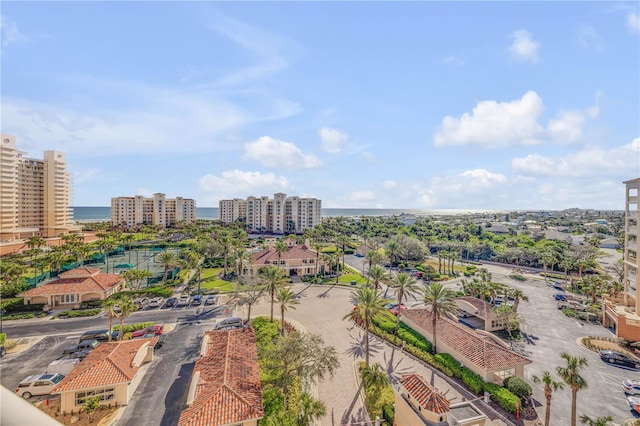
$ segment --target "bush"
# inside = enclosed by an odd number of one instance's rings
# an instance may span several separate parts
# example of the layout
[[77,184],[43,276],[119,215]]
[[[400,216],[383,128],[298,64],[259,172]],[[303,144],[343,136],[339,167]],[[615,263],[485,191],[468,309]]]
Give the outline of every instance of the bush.
[[[123,328],[124,328],[124,333],[130,333],[134,331],[139,330],[155,325],[155,322],[142,322],[144,323],[129,324],[125,324]],[[119,324],[113,327],[113,331],[119,331]]]
[[17,312],[19,313],[15,313],[7,315],[3,315],[2,318],[3,321],[8,320],[14,320],[29,319],[43,316],[47,315],[43,312]]
[[55,315],[55,318],[61,317],[66,318],[71,318],[82,317],[93,316],[98,315],[101,311],[101,309],[87,309],[85,310],[73,310],[63,311]]
[[486,382],[483,389],[491,394],[491,399],[498,403],[502,408],[511,413],[515,413],[516,409],[516,405],[520,404],[520,399],[510,391],[494,383]]
[[518,377],[513,376],[505,379],[503,384],[505,388],[521,399],[526,399],[532,395],[532,389],[530,385],[524,380]]
[[0,333],[0,345],[3,345],[5,343],[6,339],[6,333]]
[[395,409],[393,404],[386,404],[382,406],[382,418],[387,424],[392,425],[394,424],[395,413]]
[[0,310],[4,310],[8,313],[18,313],[42,311],[45,304],[36,304],[24,305],[24,298],[13,298],[11,299],[5,299],[0,302]]

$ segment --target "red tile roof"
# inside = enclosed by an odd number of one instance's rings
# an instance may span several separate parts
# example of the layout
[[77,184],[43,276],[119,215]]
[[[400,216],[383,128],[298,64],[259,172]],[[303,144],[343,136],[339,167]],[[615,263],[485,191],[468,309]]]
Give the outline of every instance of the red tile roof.
[[[42,285],[19,294],[20,297],[26,297],[46,295],[74,294],[81,293],[88,293],[92,292],[105,293],[121,283],[123,280],[122,276],[118,274],[111,274],[99,273],[98,269],[93,270],[88,268],[80,268],[77,270],[72,270],[65,273],[61,274],[59,279]],[[89,274],[85,271],[98,271],[98,273]]]
[[123,383],[128,383],[132,381],[140,367],[131,364],[139,349],[146,345],[155,345],[157,338],[153,338],[137,339],[115,342],[106,342],[99,345],[53,389],[52,394],[83,389],[101,387]]
[[[499,371],[512,368],[518,365],[529,365],[532,361],[489,340],[481,337],[471,330],[446,318],[438,318],[437,323],[437,336],[438,342],[443,342],[463,356],[468,360],[486,371]],[[403,318],[410,320],[419,326],[432,336],[433,334],[431,315],[430,311],[423,309],[408,309],[403,312]]]
[[178,426],[207,426],[232,424],[245,421],[261,419],[264,415],[254,331],[251,327],[237,330],[217,331],[207,332],[208,340],[206,355],[195,361],[194,374],[199,371],[200,377],[193,405],[181,413]]
[[447,413],[449,411],[450,401],[448,400],[434,388],[430,386],[422,376],[414,374],[403,375],[399,382],[400,382],[407,391],[411,397],[415,398],[419,405],[423,408],[434,413],[439,414]]
[[[494,306],[480,299],[474,297],[468,296],[464,296],[462,297],[458,297],[453,301],[463,301],[468,303],[474,307],[476,311],[474,314],[483,319],[493,319],[498,317],[492,310]],[[458,307],[461,305],[457,303]]]
[[[287,251],[280,253],[280,260],[316,259],[316,252],[304,246],[292,246]],[[252,254],[252,263],[255,264],[266,264],[264,265],[272,264],[272,261],[279,261],[279,253],[274,249],[268,249],[258,252]]]

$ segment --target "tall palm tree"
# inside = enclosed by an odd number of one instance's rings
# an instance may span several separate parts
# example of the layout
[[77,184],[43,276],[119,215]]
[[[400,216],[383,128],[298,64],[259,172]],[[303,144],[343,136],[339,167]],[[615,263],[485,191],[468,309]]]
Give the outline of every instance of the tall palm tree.
[[341,249],[342,255],[342,270],[345,271],[345,259],[346,249],[348,245],[351,240],[348,235],[339,235],[337,239],[337,243],[338,243]]
[[365,366],[369,368],[369,331],[373,317],[385,311],[386,302],[380,293],[374,289],[366,286],[362,286],[357,290],[352,292],[351,301],[356,307],[342,319],[354,320],[364,326],[365,330]]
[[289,248],[288,247],[282,240],[278,240],[275,245],[274,248],[278,256],[278,268],[282,267],[281,266],[281,262],[282,254],[287,252]]
[[[377,264],[381,262],[383,257],[381,253],[377,250],[370,249],[370,250],[366,252],[365,256],[368,262],[368,267],[367,272],[371,271],[372,267]],[[370,277],[367,273],[367,284],[368,286],[369,282]]]
[[115,298],[107,298],[102,304],[102,306],[105,311],[107,315],[108,323],[108,341],[110,342],[112,339],[112,328],[113,319],[118,317],[117,310],[118,304],[118,300]]
[[433,335],[433,341],[432,352],[433,354],[437,353],[437,320],[444,315],[454,316],[458,310],[457,306],[454,302],[455,294],[451,289],[443,287],[442,283],[436,282],[424,288],[423,295],[423,301],[430,309],[430,313],[432,321]]
[[116,299],[117,303],[116,305],[119,311],[118,315],[119,321],[119,340],[122,340],[124,336],[124,322],[125,318],[132,314],[137,308],[130,296],[121,295]]
[[550,414],[552,395],[553,392],[564,388],[563,382],[555,381],[551,375],[548,371],[544,371],[541,377],[534,375],[532,377],[534,383],[539,384],[541,383],[544,384],[544,393],[546,401],[545,422],[545,426],[549,426],[550,418]]
[[295,299],[295,295],[290,288],[286,287],[281,287],[278,291],[276,295],[276,300],[280,306],[282,326],[281,327],[281,335],[284,336],[285,332],[285,311],[290,308],[291,309],[295,309],[295,305],[299,304],[299,301]]
[[409,297],[415,299],[415,295],[420,291],[420,289],[416,281],[408,274],[404,272],[395,275],[393,279],[392,285],[395,289],[395,293],[398,303],[398,314],[396,317],[396,326],[393,334],[397,334],[401,315],[400,307],[405,299]]
[[375,363],[374,365],[368,368],[363,369],[361,375],[363,381],[367,388],[374,392],[374,399],[378,399],[381,393],[383,388],[389,384],[389,379],[386,373],[382,367],[379,363]]
[[311,396],[307,393],[301,393],[299,400],[299,414],[298,416],[299,424],[305,425],[309,425],[318,420],[326,414],[326,407],[322,401],[316,400]]
[[178,256],[173,252],[165,251],[157,256],[158,261],[164,266],[163,284],[165,283],[168,275],[168,270],[174,268],[178,265]]
[[380,286],[380,282],[387,277],[387,274],[383,267],[379,266],[380,265],[375,265],[370,271],[369,269],[368,277],[370,277],[373,282],[375,290],[379,290]]
[[251,264],[252,259],[251,255],[248,251],[243,248],[237,248],[234,253],[234,264],[236,276],[240,277],[245,269],[248,269]]
[[217,242],[219,246],[222,253],[223,259],[223,275],[225,276],[227,275],[228,261],[228,257],[230,252],[233,245],[233,239],[230,233],[225,230],[219,232],[217,238]]
[[322,249],[323,245],[317,242],[314,242],[310,245],[312,245],[312,249],[316,252],[316,258],[315,273],[316,277],[318,275],[319,267],[320,250]]
[[389,271],[391,268],[397,255],[400,250],[400,246],[397,241],[391,240],[390,239],[385,246],[385,251],[390,261]]
[[272,265],[260,269],[259,274],[263,283],[264,283],[265,289],[270,295],[271,302],[270,321],[273,322],[273,310],[275,298],[275,295],[278,289],[286,284],[287,280],[282,271],[282,270]]
[[517,312],[520,301],[529,301],[529,299],[521,290],[517,289],[510,289],[508,292],[508,296],[514,298],[513,311]]
[[555,369],[559,377],[570,387],[572,396],[571,411],[571,426],[576,426],[577,393],[582,390],[588,387],[586,380],[579,374],[581,369],[587,367],[588,363],[587,359],[582,356],[574,357],[565,352],[560,355],[566,362],[565,366],[560,366]]

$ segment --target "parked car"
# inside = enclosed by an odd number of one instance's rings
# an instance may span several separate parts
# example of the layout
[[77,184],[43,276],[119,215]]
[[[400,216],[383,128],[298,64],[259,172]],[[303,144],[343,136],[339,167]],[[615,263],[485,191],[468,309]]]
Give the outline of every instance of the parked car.
[[622,384],[625,393],[631,395],[640,395],[640,381],[636,380],[631,380],[627,379],[629,380],[624,380]]
[[640,397],[631,396],[627,398],[627,400],[628,404],[631,409],[632,410],[639,414],[640,414]]
[[59,360],[66,359],[78,359],[81,361],[85,359],[91,352],[91,350],[83,350],[81,351],[76,352],[69,354],[63,355],[62,357],[58,358]]
[[166,302],[164,306],[168,308],[170,307],[174,307],[177,304],[178,300],[176,297],[169,297]]
[[565,295],[560,293],[556,293],[558,294],[555,294],[554,299],[557,301],[567,301],[567,299]]
[[[398,314],[398,304],[396,303],[389,303],[391,304],[387,304],[386,307],[392,314],[397,316]],[[406,309],[405,305],[403,304],[401,305],[400,305],[399,309]]]
[[94,339],[92,340],[85,340],[73,345],[67,347],[62,351],[65,355],[86,350],[92,350],[96,348],[100,343],[100,342]]
[[143,329],[137,330],[132,333],[132,338],[134,338],[146,336],[150,337],[158,335],[161,335],[163,331],[163,326],[161,325],[152,325],[154,326],[150,326]]
[[640,360],[633,359],[633,358],[623,353],[615,351],[609,350],[600,351],[600,356],[603,361],[607,363],[634,369],[640,369]]
[[154,350],[157,350],[163,347],[166,341],[165,336],[163,335],[161,336],[160,336],[156,343],[154,347]]
[[190,303],[190,296],[186,295],[181,295],[177,302],[177,307],[188,306]]
[[564,287],[559,283],[557,282],[553,282],[552,285],[553,288],[560,291],[565,291]]
[[160,297],[156,297],[149,300],[148,305],[149,308],[158,308],[163,305],[164,299],[165,298]]
[[28,376],[20,382],[16,390],[16,393],[26,399],[28,399],[34,395],[48,395],[53,389],[65,376],[57,373],[52,373],[50,374],[43,374]]
[[6,350],[4,346],[2,345],[0,345],[0,358],[1,358],[6,354]]
[[192,301],[192,303],[194,306],[201,305],[203,301],[203,296],[198,294],[198,295],[193,296]]
[[[109,331],[106,329],[101,330],[96,330],[84,332],[79,339],[79,342],[90,340],[96,340],[100,342],[105,342],[109,340],[108,335]],[[112,340],[117,340],[119,336],[118,331],[112,331]]]
[[215,325],[215,330],[228,330],[240,328],[244,327],[244,323],[242,319],[238,317],[230,317],[223,320]]
[[204,301],[205,306],[206,305],[213,305],[217,304],[217,297],[214,295],[207,295]]
[[149,301],[150,300],[146,297],[141,297],[143,298],[138,298],[134,299],[134,303],[138,308],[139,310],[143,310],[147,305]]
[[55,360],[50,363],[47,368],[46,373],[51,374],[57,374],[68,375],[82,360],[78,358],[67,358]]

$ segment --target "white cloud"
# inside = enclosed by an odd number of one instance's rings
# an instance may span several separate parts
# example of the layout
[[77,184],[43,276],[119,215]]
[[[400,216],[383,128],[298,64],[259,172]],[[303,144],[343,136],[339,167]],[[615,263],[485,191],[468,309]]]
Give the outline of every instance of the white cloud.
[[246,158],[258,161],[267,167],[273,168],[296,169],[318,168],[322,166],[322,161],[316,156],[312,154],[304,154],[294,143],[279,140],[268,136],[262,136],[255,141],[245,144],[245,156]]
[[444,118],[441,126],[434,135],[433,142],[435,146],[451,146],[474,145],[486,148],[494,148],[518,145],[531,145],[551,141],[562,143],[574,143],[580,141],[583,135],[583,131],[588,119],[596,119],[599,114],[599,106],[594,106],[583,110],[562,110],[556,116],[549,120],[547,127],[540,124],[539,120],[544,110],[542,99],[533,91],[529,91],[520,99],[508,102],[499,102],[491,100],[480,101],[471,113],[465,113],[458,118],[449,116]]
[[640,138],[636,138],[629,144],[609,149],[598,147],[588,147],[579,151],[571,153],[559,158],[548,157],[537,154],[531,154],[525,157],[512,159],[512,167],[515,172],[527,176],[568,177],[587,177],[596,175],[603,178],[614,177],[634,176],[638,174],[640,162]]
[[540,43],[534,40],[532,35],[529,31],[523,30],[516,30],[508,37],[514,39],[509,49],[512,59],[519,61],[523,61],[536,62],[538,58],[538,51],[540,47]]
[[603,48],[604,44],[601,38],[594,28],[590,25],[586,24],[581,24],[578,29],[578,41],[581,46],[586,49],[593,49],[600,52]]
[[337,153],[341,152],[348,139],[348,134],[339,130],[325,127],[320,129],[319,133],[321,140],[321,145],[323,150],[330,153]]
[[638,34],[640,34],[640,14],[637,13],[639,12],[633,12],[633,11],[628,13],[627,18],[627,26],[631,32]]
[[396,188],[397,184],[395,181],[391,180],[386,180],[382,182],[382,184],[383,188],[388,189]]
[[222,176],[216,176],[209,174],[200,178],[199,183],[200,189],[208,194],[202,205],[216,205],[220,199],[245,198],[249,195],[262,196],[262,195],[275,193],[281,191],[285,192],[293,188],[291,184],[284,176],[277,176],[272,173],[266,173],[236,170],[222,171]]
[[355,191],[350,194],[350,200],[354,201],[355,202],[367,201],[376,199],[376,197],[373,191],[368,190],[366,191]]
[[448,56],[444,58],[443,59],[443,63],[448,64],[460,66],[462,66],[465,64],[464,61],[457,57],[452,55],[453,56]]
[[485,169],[474,169],[463,172],[463,173],[459,175],[463,178],[470,179],[470,185],[477,187],[488,187],[495,184],[505,183],[507,180],[505,176],[501,174],[497,173],[492,173]]
[[470,114],[465,112],[460,118],[448,116],[443,119],[441,128],[434,137],[434,146],[465,145],[479,145],[485,147],[499,147],[517,144],[530,144],[539,142],[543,129],[538,122],[538,118],[544,110],[542,100],[535,91],[529,91],[520,99],[509,102],[498,102],[490,100],[480,101]]
[[20,42],[25,42],[29,40],[29,37],[23,33],[18,29],[17,24],[9,19],[5,15],[0,15],[0,36],[2,40],[2,46],[6,47],[12,44]]

